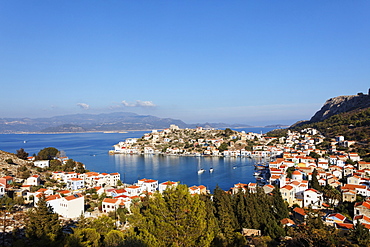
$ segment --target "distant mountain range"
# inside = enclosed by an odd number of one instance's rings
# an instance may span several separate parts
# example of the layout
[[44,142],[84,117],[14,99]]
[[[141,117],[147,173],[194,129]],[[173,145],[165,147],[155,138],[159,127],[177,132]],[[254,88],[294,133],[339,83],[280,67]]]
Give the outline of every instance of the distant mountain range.
[[135,130],[163,129],[168,128],[172,123],[182,128],[194,128],[198,126],[205,127],[222,128],[229,127],[233,128],[240,127],[254,127],[249,125],[241,124],[212,123],[196,124],[187,124],[180,120],[168,118],[161,118],[149,115],[140,115],[128,112],[114,112],[116,113],[96,114],[77,114],[51,117],[49,118],[0,118],[0,133],[13,133],[36,132],[50,133],[61,132],[99,132]]

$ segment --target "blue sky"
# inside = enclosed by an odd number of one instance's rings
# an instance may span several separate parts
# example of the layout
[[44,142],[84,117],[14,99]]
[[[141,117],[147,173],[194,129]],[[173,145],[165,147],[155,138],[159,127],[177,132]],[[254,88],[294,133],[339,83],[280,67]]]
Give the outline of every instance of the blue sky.
[[98,113],[122,111],[180,119],[188,123],[219,122],[259,125],[276,124],[292,124],[297,121],[308,119],[331,97],[367,92],[370,85],[370,1],[194,1],[190,0],[178,1],[71,1],[13,0],[0,2],[0,83],[1,87],[0,108],[0,117],[46,117],[78,113]]

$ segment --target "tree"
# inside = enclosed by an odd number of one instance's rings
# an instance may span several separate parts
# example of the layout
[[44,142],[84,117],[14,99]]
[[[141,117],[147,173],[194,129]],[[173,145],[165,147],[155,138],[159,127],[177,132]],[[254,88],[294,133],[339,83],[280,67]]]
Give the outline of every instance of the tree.
[[75,172],[78,173],[85,173],[88,171],[85,169],[85,165],[83,163],[79,162],[78,163],[77,161],[76,166]]
[[37,160],[50,160],[54,159],[57,155],[59,151],[56,148],[52,147],[47,147],[49,148],[45,148],[41,150],[40,150],[36,157]]
[[123,184],[121,180],[118,180],[116,184],[118,186],[122,186]]
[[317,153],[313,151],[312,150],[309,154],[309,156],[313,158],[317,161],[318,161],[318,160],[321,156]]
[[147,204],[143,204],[141,208],[137,207],[132,208],[133,215],[128,219],[135,230],[135,234],[130,237],[131,241],[134,239],[150,246],[168,246],[171,242],[173,246],[210,246],[212,239],[207,237],[208,232],[206,230],[208,221],[205,203],[196,195],[191,196],[186,185],[179,185],[174,188],[169,188],[161,195],[158,191],[150,198]]
[[76,165],[76,162],[72,159],[68,159],[66,163],[65,164],[64,166],[63,164],[63,170],[67,172],[69,172],[73,171]]
[[58,214],[54,213],[51,207],[45,202],[45,197],[41,197],[38,202],[36,207],[31,209],[28,213],[28,219],[26,222],[26,236],[30,241],[36,245],[43,246],[58,246],[60,240],[62,236],[62,228],[60,222],[58,218]]
[[319,191],[321,191],[321,187],[318,181],[317,176],[317,171],[315,168],[312,174],[312,178],[310,182],[311,188],[315,189]]
[[16,150],[16,156],[21,159],[26,160],[27,160],[29,153],[25,152],[23,148],[18,149],[20,150]]
[[228,145],[226,142],[223,142],[218,148],[219,151],[222,152],[228,149],[229,146]]
[[352,230],[351,231],[351,235],[353,240],[359,244],[361,246],[369,246],[370,244],[370,235],[369,230],[365,228],[363,224],[358,221],[357,222],[356,227]]
[[234,232],[237,228],[237,220],[234,213],[231,201],[231,196],[216,185],[213,196],[213,200],[215,209],[215,216],[217,220],[220,231],[218,235],[215,240],[215,244],[223,246],[224,245],[230,245],[234,242],[235,236]]
[[229,137],[229,136],[234,134],[234,131],[229,128],[226,128],[224,131],[224,135],[225,137]]
[[66,239],[67,245],[65,246],[86,246],[97,247],[101,246],[101,241],[100,243],[101,236],[97,231],[96,229],[92,228],[88,228],[80,229],[82,228],[78,228],[74,230],[74,232]]
[[289,216],[289,211],[287,206],[281,195],[280,190],[276,187],[275,187],[272,193],[273,193],[272,201],[273,211],[274,216],[275,214],[275,219],[280,221],[281,219],[288,218]]
[[104,241],[104,246],[109,247],[115,247],[124,246],[124,234],[121,232],[117,230],[112,230],[105,236]]

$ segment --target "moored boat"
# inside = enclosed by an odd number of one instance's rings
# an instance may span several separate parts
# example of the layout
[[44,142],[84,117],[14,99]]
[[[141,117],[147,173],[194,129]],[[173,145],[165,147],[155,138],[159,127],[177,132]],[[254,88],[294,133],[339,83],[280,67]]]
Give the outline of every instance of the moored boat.
[[203,169],[198,170],[198,174],[200,174],[204,172],[206,170],[202,168]]

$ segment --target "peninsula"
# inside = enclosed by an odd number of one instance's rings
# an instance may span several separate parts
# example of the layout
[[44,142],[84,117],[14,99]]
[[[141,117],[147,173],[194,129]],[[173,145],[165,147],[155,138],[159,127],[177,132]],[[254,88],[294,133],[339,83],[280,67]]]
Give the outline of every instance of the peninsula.
[[109,151],[110,154],[153,154],[172,155],[195,156],[249,156],[275,156],[281,154],[282,150],[271,145],[283,141],[273,137],[269,137],[261,133],[247,133],[243,131],[239,132],[227,128],[224,130],[209,128],[198,127],[194,129],[182,129],[178,126],[173,124],[169,127],[161,131],[154,130],[150,133],[146,133],[140,138],[129,138],[114,145],[114,150]]

